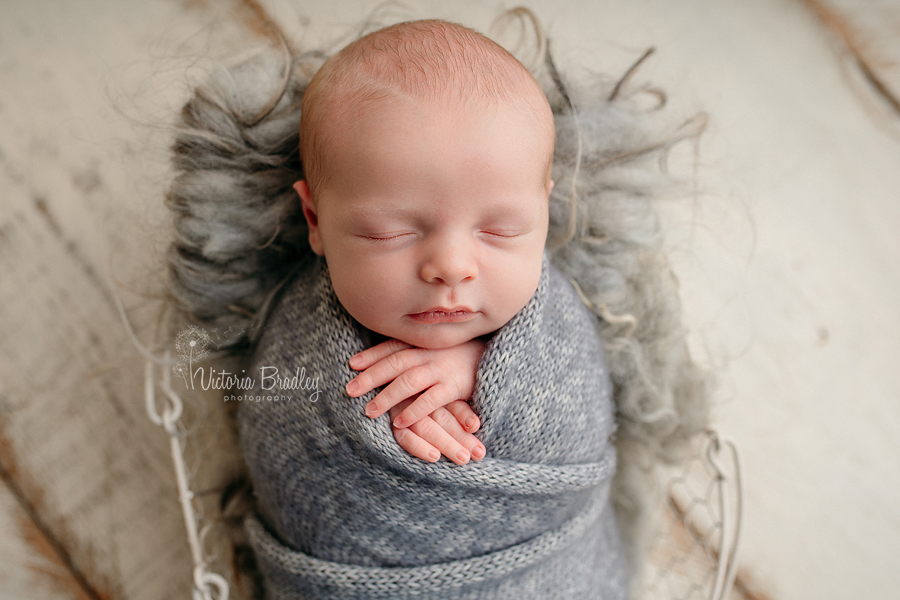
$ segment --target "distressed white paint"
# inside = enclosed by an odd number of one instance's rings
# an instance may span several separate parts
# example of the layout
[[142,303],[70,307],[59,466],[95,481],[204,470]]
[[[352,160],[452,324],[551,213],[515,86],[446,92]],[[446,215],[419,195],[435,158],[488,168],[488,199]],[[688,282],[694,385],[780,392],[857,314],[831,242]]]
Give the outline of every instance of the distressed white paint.
[[[156,46],[186,12],[182,6],[161,2],[139,5],[96,1],[77,4],[45,2],[5,4],[0,22],[0,294],[0,420],[4,466],[13,471],[26,499],[100,598],[185,598],[189,593],[191,567],[165,435],[148,421],[142,407],[143,363],[127,339],[114,304],[109,268],[128,288],[143,281],[159,260],[148,251],[149,236],[140,234],[160,216],[161,165],[145,154],[147,134],[114,111],[111,99],[121,82],[149,81]],[[209,453],[210,463],[197,482],[206,487],[222,481],[217,461],[229,458],[227,442],[223,452]],[[0,581],[1,594],[18,594],[22,583]],[[26,570],[27,553],[10,567]],[[153,95],[157,102],[174,96],[170,90]],[[214,422],[206,424],[206,439],[216,434]],[[140,90],[130,88],[126,94],[142,102]],[[73,594],[86,593],[73,581],[68,582]],[[16,522],[15,511],[4,510],[4,519]],[[147,324],[150,314],[137,312],[137,321]],[[159,208],[149,209],[142,203],[151,201]],[[155,290],[151,282],[138,289]],[[21,546],[27,539],[10,539]]]
[[17,500],[6,486],[0,486],[0,583],[0,600],[78,600],[78,595],[67,590],[60,584],[67,581],[68,571],[59,564],[37,550],[34,541],[39,535],[37,528],[32,526],[33,522],[24,511]]

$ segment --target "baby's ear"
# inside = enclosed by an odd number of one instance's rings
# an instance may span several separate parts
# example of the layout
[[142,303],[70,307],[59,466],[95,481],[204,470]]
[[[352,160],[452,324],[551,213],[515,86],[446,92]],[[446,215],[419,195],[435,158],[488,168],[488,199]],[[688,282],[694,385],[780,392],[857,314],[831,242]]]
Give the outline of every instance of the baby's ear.
[[305,180],[299,180],[292,185],[300,197],[304,216],[307,222],[309,231],[309,242],[312,249],[316,254],[322,256],[324,255],[318,223],[318,218],[314,203],[313,203],[309,187]]

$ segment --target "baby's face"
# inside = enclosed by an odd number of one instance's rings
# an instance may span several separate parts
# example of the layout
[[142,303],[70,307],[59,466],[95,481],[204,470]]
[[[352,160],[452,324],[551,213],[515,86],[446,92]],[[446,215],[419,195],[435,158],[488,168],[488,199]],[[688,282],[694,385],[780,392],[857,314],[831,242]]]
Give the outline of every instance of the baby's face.
[[548,224],[548,198],[551,186],[546,169],[550,143],[534,119],[504,104],[466,111],[450,106],[438,107],[415,100],[394,97],[368,105],[329,142],[328,180],[319,187],[314,205],[305,182],[297,183],[310,227],[310,241],[315,253],[325,256],[336,295],[349,314],[372,331],[424,348],[448,348],[497,329],[510,320],[530,300],[538,285]]

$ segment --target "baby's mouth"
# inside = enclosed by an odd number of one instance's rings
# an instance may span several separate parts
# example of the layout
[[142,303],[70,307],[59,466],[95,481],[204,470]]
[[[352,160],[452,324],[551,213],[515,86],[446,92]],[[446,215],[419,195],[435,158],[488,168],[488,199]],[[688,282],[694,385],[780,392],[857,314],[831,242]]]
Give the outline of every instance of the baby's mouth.
[[471,310],[466,307],[452,308],[435,307],[426,311],[407,315],[412,319],[421,323],[457,323],[469,321],[477,316],[477,312]]

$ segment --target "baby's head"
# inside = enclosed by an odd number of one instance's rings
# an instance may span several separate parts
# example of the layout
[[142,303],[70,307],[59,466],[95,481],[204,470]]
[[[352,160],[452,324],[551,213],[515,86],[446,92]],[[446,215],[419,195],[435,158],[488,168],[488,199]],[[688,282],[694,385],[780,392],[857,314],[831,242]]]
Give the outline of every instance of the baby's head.
[[489,39],[461,26],[435,20],[399,24],[373,33],[349,45],[323,65],[304,93],[301,123],[301,155],[306,179],[295,184],[308,222],[312,249],[326,259],[335,293],[350,315],[372,331],[425,348],[450,347],[499,329],[525,305],[538,287],[548,224],[548,203],[554,136],[552,110],[534,78],[515,58]]

